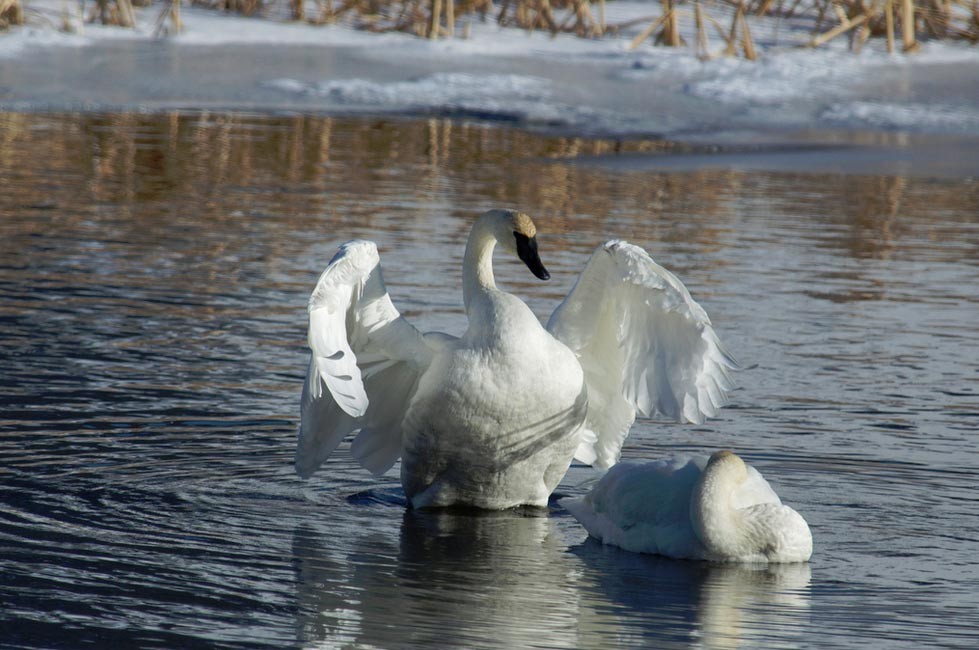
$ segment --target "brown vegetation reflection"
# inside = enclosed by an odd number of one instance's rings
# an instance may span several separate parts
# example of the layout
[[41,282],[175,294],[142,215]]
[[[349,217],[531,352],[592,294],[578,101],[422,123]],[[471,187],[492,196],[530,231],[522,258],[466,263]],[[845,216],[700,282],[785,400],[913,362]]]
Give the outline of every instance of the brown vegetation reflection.
[[[303,115],[273,116],[200,112],[159,114],[0,114],[0,176],[11,181],[0,198],[0,234],[47,229],[52,220],[111,219],[120,229],[151,236],[155,220],[179,221],[196,243],[202,232],[215,248],[226,244],[221,228],[252,228],[275,255],[276,234],[282,228],[322,228],[325,221],[347,236],[396,226],[398,219],[460,218],[449,227],[452,240],[464,238],[473,206],[515,206],[547,219],[551,246],[575,248],[567,233],[584,228],[706,252],[728,245],[741,220],[758,217],[746,195],[761,196],[782,213],[827,222],[823,243],[853,257],[888,257],[902,241],[958,236],[942,227],[943,215],[979,213],[979,190],[975,183],[940,183],[894,177],[797,175],[773,184],[778,175],[708,169],[691,173],[605,172],[574,163],[576,158],[636,153],[666,156],[679,145],[656,140],[610,140],[546,136],[498,126],[445,120],[353,119]],[[25,216],[25,208],[46,210],[46,220]],[[441,206],[449,214],[435,215],[433,206]]]

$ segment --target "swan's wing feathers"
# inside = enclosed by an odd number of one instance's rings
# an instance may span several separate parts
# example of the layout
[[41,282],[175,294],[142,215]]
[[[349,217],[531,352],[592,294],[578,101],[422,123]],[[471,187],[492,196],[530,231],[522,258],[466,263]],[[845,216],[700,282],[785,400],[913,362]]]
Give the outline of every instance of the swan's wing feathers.
[[647,417],[658,414],[693,423],[701,423],[708,417],[713,417],[719,408],[727,404],[727,392],[734,387],[729,372],[739,366],[721,344],[706,313],[676,276],[654,262],[644,249],[621,241],[605,244],[620,273],[616,294],[618,311],[623,315],[623,327],[620,331],[620,343],[627,351],[625,374],[626,399],[637,405],[639,412]]
[[401,424],[406,408],[418,384],[419,373],[416,367],[406,362],[395,362],[381,372],[373,373],[366,379],[368,394],[380,396],[371,405],[368,421],[355,438],[350,451],[362,466],[377,475],[381,475],[391,468],[400,456],[401,450]]
[[318,386],[322,381],[316,369],[316,360],[311,359],[301,398],[301,421],[295,457],[295,467],[298,474],[306,479],[326,460],[347,434],[357,428],[357,419],[345,412],[335,400],[331,398],[329,391],[324,393],[320,385],[319,395],[314,395],[313,388]]
[[395,462],[400,452],[400,420],[415,388],[420,370],[430,361],[431,351],[420,333],[401,316],[391,301],[383,281],[377,249],[373,242],[357,240],[342,245],[320,277],[309,299],[309,341],[312,357],[303,392],[302,415],[296,458],[297,472],[307,477],[330,455],[346,435],[363,428],[355,454],[368,470],[384,472]]
[[690,495],[706,461],[706,457],[677,457],[643,464],[620,463],[612,467],[588,495],[575,499],[563,499],[559,502],[596,538],[635,552],[658,553],[676,557],[697,557],[700,552],[700,545],[690,523],[689,509]]
[[609,287],[616,272],[613,260],[599,248],[592,256],[569,294],[549,319],[547,330],[576,353],[581,364],[588,393],[588,407],[583,436],[574,457],[583,462],[607,469],[616,462],[622,445],[635,418],[635,406],[627,401],[621,389],[625,350],[619,345],[620,333],[620,321],[610,309]]
[[342,410],[355,418],[363,415],[369,404],[356,356],[350,344],[351,328],[356,333],[356,310],[352,309],[360,299],[365,282],[379,262],[376,246],[372,242],[354,241],[342,245],[320,277],[310,297],[308,304],[309,323],[308,342],[314,363],[307,381],[313,398],[321,397],[324,383]]
[[644,249],[621,241],[610,241],[595,251],[570,294],[550,318],[548,330],[577,354],[584,370],[589,393],[588,427],[596,434],[597,442],[588,449],[580,449],[576,457],[584,461],[593,454],[599,467],[614,464],[637,413],[649,418],[657,414],[699,424],[727,403],[727,392],[734,388],[729,372],[738,366],[719,341],[703,308],[693,300],[686,288],[672,273],[655,263]]

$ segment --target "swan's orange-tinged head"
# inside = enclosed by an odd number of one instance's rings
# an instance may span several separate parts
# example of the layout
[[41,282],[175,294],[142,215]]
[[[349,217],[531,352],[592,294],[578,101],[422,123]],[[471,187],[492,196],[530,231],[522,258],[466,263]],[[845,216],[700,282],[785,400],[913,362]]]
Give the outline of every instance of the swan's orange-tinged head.
[[736,457],[733,451],[727,450],[721,450],[712,454],[709,460],[710,463],[714,463],[722,461],[731,457]]
[[530,239],[535,239],[537,232],[537,230],[535,225],[529,216],[521,212],[515,212],[513,215],[513,226],[515,235],[522,235]]

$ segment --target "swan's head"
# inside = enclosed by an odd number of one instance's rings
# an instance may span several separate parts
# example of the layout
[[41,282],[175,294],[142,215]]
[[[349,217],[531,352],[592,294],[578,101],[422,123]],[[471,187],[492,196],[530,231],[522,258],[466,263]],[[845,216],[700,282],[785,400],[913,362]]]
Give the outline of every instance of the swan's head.
[[[718,559],[781,562],[797,562],[809,560],[812,552],[812,537],[808,525],[799,513],[783,505],[759,475],[754,473],[755,487],[750,489],[756,494],[752,499],[764,497],[752,505],[738,506],[734,504],[736,491],[749,479],[749,468],[740,457],[729,451],[718,451],[711,456],[691,496],[690,511],[694,531],[709,553]],[[765,487],[764,491],[758,487],[759,480]],[[741,498],[748,496],[742,493]]]
[[711,455],[705,468],[704,473],[716,474],[720,473],[734,480],[737,485],[747,478],[747,467],[742,459],[732,451],[728,450],[720,450]]
[[496,209],[488,212],[483,216],[492,219],[493,232],[500,247],[521,259],[535,276],[542,280],[550,280],[550,275],[540,260],[536,237],[537,229],[530,217],[522,212],[506,209]]

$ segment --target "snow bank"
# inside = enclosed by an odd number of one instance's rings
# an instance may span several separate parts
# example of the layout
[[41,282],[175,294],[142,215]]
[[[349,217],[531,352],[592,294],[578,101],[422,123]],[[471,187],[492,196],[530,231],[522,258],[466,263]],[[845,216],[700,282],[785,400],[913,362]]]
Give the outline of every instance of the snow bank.
[[[315,61],[320,48],[357,56],[356,72],[342,76],[309,63],[302,74],[268,74],[253,83],[285,104],[298,99],[321,109],[421,112],[549,124],[623,134],[639,131],[668,134],[699,130],[833,127],[979,134],[979,48],[953,43],[925,43],[921,53],[911,56],[885,54],[877,42],[858,55],[846,51],[843,39],[819,50],[792,48],[809,35],[782,21],[753,18],[753,33],[762,58],[756,62],[720,57],[701,62],[691,49],[654,48],[648,41],[633,51],[628,47],[632,37],[646,25],[640,22],[612,38],[592,39],[500,28],[494,23],[472,23],[469,37],[430,41],[399,33],[373,34],[342,26],[317,26],[227,15],[188,7],[182,12],[186,31],[168,39],[173,48],[217,47],[245,44],[256,46],[254,57],[275,46],[303,46],[307,58]],[[0,35],[0,63],[30,65],[32,48],[87,47],[113,39],[150,41],[160,6],[138,10],[138,27],[132,30],[84,25],[79,35],[57,32],[63,5],[57,0],[33,0],[26,5],[33,24]],[[624,1],[608,3],[609,23],[659,14],[659,4]],[[728,18],[723,7],[710,7],[722,24]],[[250,95],[248,87],[229,94],[234,97]],[[687,42],[695,42],[685,21]],[[721,46],[715,37],[712,52]]]

